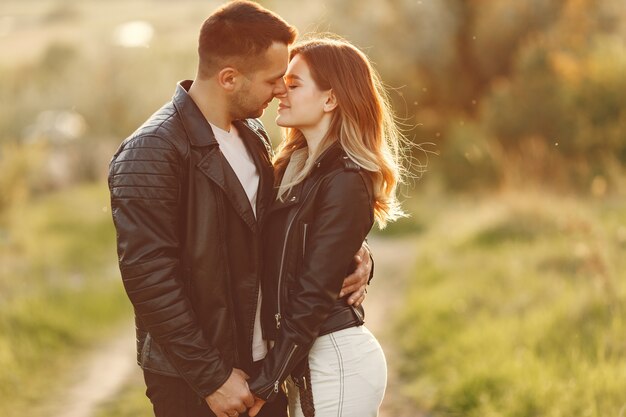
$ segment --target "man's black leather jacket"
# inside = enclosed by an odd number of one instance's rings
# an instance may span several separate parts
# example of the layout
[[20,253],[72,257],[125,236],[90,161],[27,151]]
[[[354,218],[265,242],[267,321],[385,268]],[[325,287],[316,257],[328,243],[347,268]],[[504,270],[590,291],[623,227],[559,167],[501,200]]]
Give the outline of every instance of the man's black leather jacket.
[[333,144],[316,162],[314,170],[302,183],[294,187],[284,201],[275,201],[264,228],[264,259],[262,319],[266,338],[275,340],[275,345],[265,358],[261,374],[249,383],[251,391],[261,398],[272,401],[284,379],[291,373],[298,381],[301,376],[302,364],[316,338],[320,335],[363,324],[363,309],[348,306],[345,298],[338,298],[344,277],[354,269],[354,257],[373,224],[373,202],[370,177],[349,159],[338,144]]
[[165,375],[182,377],[202,398],[211,394],[229,378],[233,366],[247,370],[252,362],[251,346],[258,292],[261,254],[260,229],[273,198],[273,174],[269,156],[270,148],[261,123],[255,120],[237,121],[236,126],[258,169],[260,177],[256,219],[247,197],[236,176],[222,155],[208,123],[187,92],[192,82],[186,81],[178,84],[174,97],[121,145],[110,163],[109,183],[113,218],[117,232],[119,264],[125,288],[134,307],[136,319],[138,363],[146,370]]

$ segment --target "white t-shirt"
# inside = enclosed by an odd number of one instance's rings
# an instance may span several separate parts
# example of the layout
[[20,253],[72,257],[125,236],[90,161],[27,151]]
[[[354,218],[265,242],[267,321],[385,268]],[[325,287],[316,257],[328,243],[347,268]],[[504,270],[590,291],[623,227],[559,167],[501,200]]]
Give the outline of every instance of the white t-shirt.
[[[238,178],[250,202],[254,214],[256,217],[256,201],[259,183],[259,176],[257,168],[243,141],[239,135],[234,125],[230,125],[230,131],[226,131],[212,124],[210,124],[221,151]],[[253,360],[256,361],[263,359],[267,353],[267,346],[266,342],[262,337],[260,318],[261,306],[262,299],[261,288],[259,287],[257,306],[255,317],[252,350]]]

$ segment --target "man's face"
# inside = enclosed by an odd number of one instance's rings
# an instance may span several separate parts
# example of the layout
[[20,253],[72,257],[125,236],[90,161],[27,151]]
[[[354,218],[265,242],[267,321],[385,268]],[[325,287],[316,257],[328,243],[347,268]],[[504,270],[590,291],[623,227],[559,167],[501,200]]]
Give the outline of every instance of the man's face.
[[288,63],[288,46],[282,43],[274,42],[265,53],[265,58],[259,68],[243,77],[241,87],[234,93],[231,105],[231,116],[234,120],[238,120],[248,118],[258,118],[263,114],[264,110],[272,100],[276,96],[285,94],[286,90],[285,84],[283,79]]

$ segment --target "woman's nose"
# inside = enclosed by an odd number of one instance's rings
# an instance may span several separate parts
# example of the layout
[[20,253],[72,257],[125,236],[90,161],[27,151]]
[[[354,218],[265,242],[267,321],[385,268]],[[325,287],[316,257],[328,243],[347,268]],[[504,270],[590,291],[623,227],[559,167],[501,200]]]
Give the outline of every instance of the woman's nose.
[[274,96],[278,98],[286,96],[287,90],[284,80],[284,79],[281,78],[277,83],[274,89]]

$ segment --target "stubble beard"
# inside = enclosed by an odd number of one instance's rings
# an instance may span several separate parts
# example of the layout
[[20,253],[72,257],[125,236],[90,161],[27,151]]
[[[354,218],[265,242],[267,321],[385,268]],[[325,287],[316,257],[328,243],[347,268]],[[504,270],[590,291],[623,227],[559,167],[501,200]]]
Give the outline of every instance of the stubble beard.
[[258,105],[249,102],[248,98],[250,97],[249,90],[245,89],[241,91],[234,97],[230,107],[230,113],[233,120],[241,120],[249,118],[257,118],[263,116],[264,110],[262,107],[265,103]]
[[244,103],[233,103],[230,113],[233,120],[241,120],[251,118],[257,118],[261,117],[264,112],[264,109],[259,107],[252,109]]

